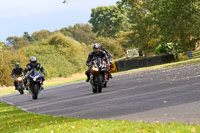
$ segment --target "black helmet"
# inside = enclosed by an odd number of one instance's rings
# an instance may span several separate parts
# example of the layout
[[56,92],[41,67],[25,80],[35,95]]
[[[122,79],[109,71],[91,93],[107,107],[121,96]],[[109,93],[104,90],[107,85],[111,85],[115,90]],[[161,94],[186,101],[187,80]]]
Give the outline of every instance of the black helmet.
[[33,64],[35,64],[37,61],[36,57],[34,56],[33,55],[30,59],[30,62]]
[[15,65],[15,67],[19,67],[19,62],[16,62]]

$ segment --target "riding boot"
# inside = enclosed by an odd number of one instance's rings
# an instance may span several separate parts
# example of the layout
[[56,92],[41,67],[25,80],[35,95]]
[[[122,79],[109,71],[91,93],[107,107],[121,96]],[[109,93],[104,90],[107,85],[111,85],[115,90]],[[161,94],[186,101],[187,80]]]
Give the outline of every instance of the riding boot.
[[113,78],[111,74],[111,72],[109,72],[109,78],[112,79]]
[[44,90],[44,88],[41,84],[41,88],[40,86],[41,90]]
[[89,82],[90,78],[90,76],[87,76],[86,82]]
[[90,78],[90,73],[89,68],[85,73],[87,77],[86,82],[89,82]]
[[16,81],[14,82],[15,90],[17,90],[17,82]]

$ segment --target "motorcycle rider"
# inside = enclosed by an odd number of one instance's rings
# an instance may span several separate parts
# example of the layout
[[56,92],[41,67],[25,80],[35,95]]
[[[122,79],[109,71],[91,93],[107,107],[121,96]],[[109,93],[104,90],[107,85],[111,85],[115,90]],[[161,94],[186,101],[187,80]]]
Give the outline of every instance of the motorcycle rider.
[[42,65],[43,64],[41,64],[37,62],[37,58],[34,56],[33,55],[30,59],[30,63],[26,65],[26,67],[24,71],[24,75],[26,75],[25,78],[26,76],[25,81],[24,83],[26,87],[26,91],[28,88],[27,84],[26,86],[27,82],[27,75],[26,74],[29,70],[29,72],[34,68],[35,68],[39,71],[41,72],[42,81],[41,86],[42,91],[44,89],[43,86],[42,86],[45,79],[44,80],[45,72],[45,71]]
[[[15,67],[12,71],[11,76],[14,80],[14,81],[15,91],[17,88],[17,82],[16,78],[14,77],[21,76],[22,76],[23,70],[24,72],[23,68],[20,67],[19,62],[16,62],[15,65]],[[15,79],[14,79],[14,78],[15,78]]]
[[112,57],[110,53],[103,47],[103,44],[99,43],[100,47],[100,48],[106,55],[109,61],[110,68],[106,71],[108,72],[110,78],[112,79],[113,78],[111,74],[111,69],[113,66],[112,61]]
[[93,46],[93,52],[91,52],[88,56],[88,60],[87,58],[86,64],[88,67],[88,69],[85,73],[87,77],[86,82],[89,82],[90,78],[90,64],[93,58],[95,57],[99,57],[106,61],[107,62],[108,62],[107,59],[106,54],[102,51],[100,49],[100,45],[97,43],[96,42]]

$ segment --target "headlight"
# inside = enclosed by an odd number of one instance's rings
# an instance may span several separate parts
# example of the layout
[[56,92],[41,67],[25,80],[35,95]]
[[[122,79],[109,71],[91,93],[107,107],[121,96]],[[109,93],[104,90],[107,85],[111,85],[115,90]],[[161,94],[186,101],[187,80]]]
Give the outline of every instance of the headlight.
[[22,81],[22,77],[18,77],[17,79],[18,81]]
[[36,77],[34,77],[33,80],[36,81]]
[[96,67],[92,67],[92,70],[94,71],[98,71],[100,70]]

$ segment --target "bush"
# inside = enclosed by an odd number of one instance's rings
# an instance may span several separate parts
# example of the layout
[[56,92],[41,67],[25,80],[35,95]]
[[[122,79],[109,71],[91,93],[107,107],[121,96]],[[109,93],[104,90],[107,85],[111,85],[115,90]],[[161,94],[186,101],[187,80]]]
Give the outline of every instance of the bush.
[[104,48],[106,48],[106,50],[114,57],[112,58],[118,59],[116,58],[120,58],[124,56],[125,56],[125,54],[124,50],[121,46],[118,41],[111,38],[105,38],[101,37],[97,39],[98,44],[99,43],[102,43]]
[[24,53],[27,57],[35,56],[42,65],[43,65],[46,72],[46,77],[48,78],[61,77],[66,77],[74,73],[81,72],[85,70],[86,69],[85,62],[87,58],[87,54],[88,52],[87,47],[83,45],[69,37],[67,37],[59,33],[55,33],[57,34],[52,35],[49,39],[39,42],[28,47],[22,48],[20,51]]
[[19,62],[21,67],[25,68],[26,63],[28,63],[28,58],[23,55],[23,54],[19,52],[9,51],[5,51],[0,53],[0,86],[4,86],[2,85],[8,86],[13,84],[13,81],[11,77],[10,76],[11,72],[14,67],[15,62]]

